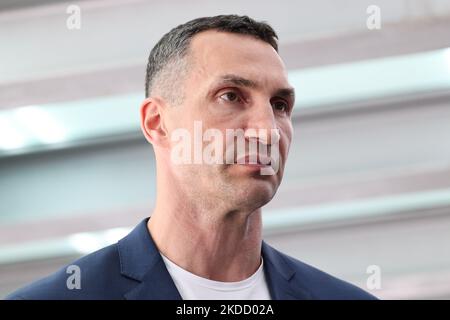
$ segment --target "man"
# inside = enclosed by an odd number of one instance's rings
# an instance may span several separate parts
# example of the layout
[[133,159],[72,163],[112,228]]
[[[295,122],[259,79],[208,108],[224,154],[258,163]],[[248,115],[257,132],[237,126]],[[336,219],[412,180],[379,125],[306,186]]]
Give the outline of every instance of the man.
[[[10,295],[14,299],[374,299],[371,295],[350,284],[335,278],[278,251],[262,241],[262,225],[261,208],[272,199],[280,185],[293,133],[291,114],[294,104],[294,91],[288,82],[286,69],[277,51],[277,35],[268,24],[255,21],[246,16],[224,15],[196,19],[174,28],[159,41],[150,53],[146,81],[146,98],[141,105],[141,126],[146,139],[153,145],[157,167],[157,200],[151,218],[143,221],[127,236],[117,243],[82,258],[73,264],[81,270],[80,289],[68,289],[66,268]],[[200,139],[180,139],[184,135],[194,137],[201,125]],[[239,137],[244,139],[244,147],[237,147]]]

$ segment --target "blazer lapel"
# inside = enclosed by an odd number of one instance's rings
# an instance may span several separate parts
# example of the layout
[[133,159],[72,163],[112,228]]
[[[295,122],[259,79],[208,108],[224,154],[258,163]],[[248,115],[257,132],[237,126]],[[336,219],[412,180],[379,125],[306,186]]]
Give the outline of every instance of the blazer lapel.
[[262,253],[264,261],[264,270],[270,293],[273,300],[300,300],[311,299],[311,295],[308,290],[298,285],[297,281],[295,285],[293,280],[295,276],[296,272],[276,250],[263,241],[262,246]]
[[130,290],[125,293],[125,298],[132,300],[182,300],[181,296],[178,291],[147,228],[148,217],[140,223],[130,234],[118,242],[118,248],[122,275],[140,282]]
[[177,289],[161,258],[161,261],[157,262],[153,266],[142,280],[142,282],[124,295],[127,300],[183,300]]

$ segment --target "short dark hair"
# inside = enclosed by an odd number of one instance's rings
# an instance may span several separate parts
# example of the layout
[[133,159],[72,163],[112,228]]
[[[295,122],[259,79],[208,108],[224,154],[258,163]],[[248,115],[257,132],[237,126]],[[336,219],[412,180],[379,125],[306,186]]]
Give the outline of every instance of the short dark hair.
[[[252,36],[268,43],[278,52],[277,35],[271,26],[265,22],[259,22],[254,20],[247,16],[229,15],[218,15],[218,16],[198,18],[177,26],[163,36],[153,48],[150,53],[147,66],[145,86],[145,94],[147,98],[150,95],[158,77],[171,65],[179,67],[177,71],[171,80],[163,79],[170,88],[165,88],[166,90],[173,89],[175,81],[180,79],[181,75],[187,67],[179,65],[179,61],[186,57],[191,38],[198,33],[208,30],[216,30],[226,32]],[[166,92],[169,96],[172,93]]]

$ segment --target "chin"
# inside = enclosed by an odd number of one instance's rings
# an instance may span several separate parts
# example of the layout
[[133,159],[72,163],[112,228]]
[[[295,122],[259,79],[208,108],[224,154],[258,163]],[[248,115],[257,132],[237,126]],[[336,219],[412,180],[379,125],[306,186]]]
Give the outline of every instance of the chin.
[[243,208],[254,209],[260,208],[272,200],[280,184],[280,174],[272,175],[261,175],[259,171],[253,168],[248,168],[245,166],[233,166],[227,168],[232,170],[228,172],[225,193],[228,201],[232,202],[235,206]]
[[271,201],[275,194],[277,188],[273,184],[266,181],[249,181],[246,183],[244,183],[238,187],[236,187],[239,192],[236,192],[235,197],[238,203],[242,204],[242,207],[247,207],[255,209],[259,208]]

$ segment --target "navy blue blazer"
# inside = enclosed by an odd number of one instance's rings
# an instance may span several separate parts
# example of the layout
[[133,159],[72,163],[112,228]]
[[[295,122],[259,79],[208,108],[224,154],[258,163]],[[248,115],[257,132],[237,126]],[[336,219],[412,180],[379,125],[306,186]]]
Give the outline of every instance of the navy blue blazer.
[[[67,280],[71,275],[65,267],[53,274],[16,291],[9,295],[6,299],[130,299],[182,299],[147,228],[148,217],[140,223],[132,232],[118,242],[79,259],[72,264],[80,267],[80,288],[68,289]],[[264,260],[264,270],[272,299],[376,299],[375,297],[355,286],[332,276],[276,250],[263,241],[262,248],[262,253]]]

